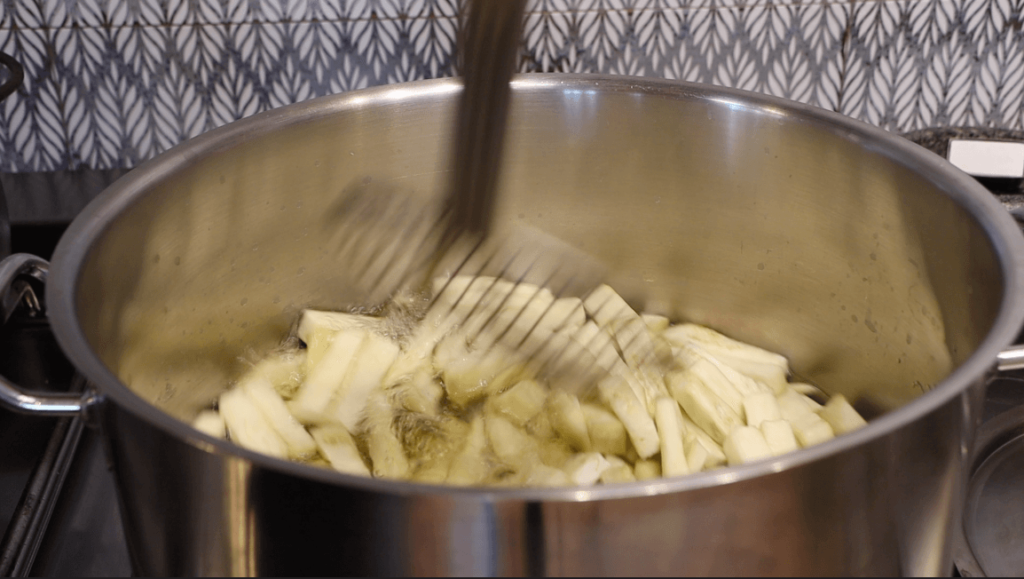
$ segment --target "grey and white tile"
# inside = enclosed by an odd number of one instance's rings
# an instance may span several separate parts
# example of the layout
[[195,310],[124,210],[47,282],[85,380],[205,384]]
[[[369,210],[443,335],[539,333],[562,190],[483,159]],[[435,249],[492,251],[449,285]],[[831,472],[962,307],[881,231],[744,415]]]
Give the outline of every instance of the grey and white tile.
[[[0,106],[0,171],[28,171],[80,166],[129,167],[199,133],[257,112],[319,96],[371,86],[453,75],[458,16],[466,0],[0,0],[0,48],[18,58],[26,68],[25,86]],[[651,76],[728,86],[770,94],[834,110],[897,132],[938,125],[961,125],[1024,128],[1024,0],[876,0],[872,1],[730,0],[530,0],[519,69],[525,72],[567,72]]]

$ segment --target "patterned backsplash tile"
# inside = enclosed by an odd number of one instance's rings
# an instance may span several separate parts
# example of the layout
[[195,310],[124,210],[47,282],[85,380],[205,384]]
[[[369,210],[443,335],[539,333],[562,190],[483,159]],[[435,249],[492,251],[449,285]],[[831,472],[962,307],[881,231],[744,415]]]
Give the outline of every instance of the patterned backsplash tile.
[[[26,69],[25,86],[0,105],[0,171],[30,171],[82,167],[130,167],[194,135],[256,112],[315,97],[364,87],[454,74],[453,58],[460,0],[3,0],[0,4],[0,49],[21,61]],[[520,68],[524,72],[571,72],[654,76],[729,86],[781,96],[846,114],[897,132],[944,125],[1024,128],[1024,34],[1020,31],[1024,0],[781,1],[763,0],[533,0],[527,19]]]
[[850,38],[840,112],[895,131],[903,131],[944,125],[1021,128],[1022,91],[1024,87],[1024,51],[1021,29],[1022,2],[998,0],[920,1],[905,0],[898,2],[866,2],[854,4],[849,28]]

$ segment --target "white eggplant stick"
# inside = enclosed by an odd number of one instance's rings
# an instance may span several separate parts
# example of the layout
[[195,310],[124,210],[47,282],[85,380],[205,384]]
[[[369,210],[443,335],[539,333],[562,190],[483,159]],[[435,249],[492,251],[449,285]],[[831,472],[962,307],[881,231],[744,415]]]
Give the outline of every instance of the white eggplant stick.
[[346,379],[339,387],[334,397],[334,418],[352,432],[356,432],[359,422],[364,415],[367,401],[371,392],[382,387],[382,381],[388,370],[399,355],[399,346],[388,339],[371,332],[367,332]]
[[288,458],[288,447],[253,401],[241,389],[231,389],[221,395],[219,401],[219,409],[232,441],[251,450],[279,458]]
[[655,419],[660,439],[662,474],[667,477],[684,475],[690,473],[684,452],[681,425],[677,417],[678,404],[673,398],[661,397],[655,403]]
[[347,378],[354,359],[368,333],[364,330],[341,330],[334,338],[319,364],[312,368],[305,382],[299,390],[290,406],[293,415],[300,421],[307,424],[324,422],[328,420],[327,410],[337,391]]
[[346,428],[340,425],[330,425],[322,427],[314,427],[310,432],[318,447],[320,452],[328,461],[335,470],[346,473],[370,477],[371,475],[357,448],[354,440]]
[[772,452],[760,430],[749,426],[740,426],[733,430],[729,435],[723,447],[730,466],[767,458],[772,456]]
[[205,410],[200,412],[192,422],[192,426],[199,431],[216,438],[225,438],[226,434],[226,427],[224,422],[219,413],[214,410]]
[[641,458],[649,458],[658,452],[661,447],[656,425],[644,406],[622,378],[611,376],[601,381],[598,385],[599,392],[605,401],[622,423],[630,437],[634,447]]
[[255,376],[238,385],[260,410],[274,429],[289,448],[289,455],[295,458],[304,459],[311,457],[316,451],[316,443],[306,430],[290,413],[283,400],[276,391],[271,383],[263,377]]

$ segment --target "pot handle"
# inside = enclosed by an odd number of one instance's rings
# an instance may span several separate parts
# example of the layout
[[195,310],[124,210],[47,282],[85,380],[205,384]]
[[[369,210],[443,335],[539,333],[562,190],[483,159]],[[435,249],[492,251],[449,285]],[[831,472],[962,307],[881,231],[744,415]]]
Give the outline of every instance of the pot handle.
[[1000,352],[997,357],[997,371],[1002,372],[1024,369],[1024,345],[1016,345]]
[[[14,254],[0,261],[0,323],[6,323],[19,305],[24,305],[33,316],[45,316],[45,309],[32,284],[45,284],[49,266],[48,262],[40,258],[27,254]],[[91,404],[93,395],[88,392],[81,394],[58,394],[28,391],[0,376],[0,404],[16,412],[45,416],[61,416],[81,414]]]

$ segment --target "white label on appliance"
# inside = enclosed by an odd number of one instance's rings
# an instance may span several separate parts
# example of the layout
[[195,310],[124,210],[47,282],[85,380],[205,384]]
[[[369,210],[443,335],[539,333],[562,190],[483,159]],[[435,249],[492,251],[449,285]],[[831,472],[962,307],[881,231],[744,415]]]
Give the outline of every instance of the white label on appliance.
[[950,140],[948,160],[963,171],[973,176],[984,177],[1019,178],[1024,177],[1024,143],[969,140]]

